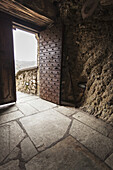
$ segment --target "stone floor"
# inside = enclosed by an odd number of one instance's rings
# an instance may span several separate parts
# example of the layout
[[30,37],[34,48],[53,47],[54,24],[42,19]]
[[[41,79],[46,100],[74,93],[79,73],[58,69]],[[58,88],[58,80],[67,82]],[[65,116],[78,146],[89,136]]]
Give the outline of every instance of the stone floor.
[[97,119],[92,116],[77,109],[73,108],[65,107],[54,104],[41,99],[36,96],[26,94],[19,92],[17,95],[18,99],[16,104],[5,106],[0,106],[0,170],[108,170],[113,169],[113,128],[109,125]]

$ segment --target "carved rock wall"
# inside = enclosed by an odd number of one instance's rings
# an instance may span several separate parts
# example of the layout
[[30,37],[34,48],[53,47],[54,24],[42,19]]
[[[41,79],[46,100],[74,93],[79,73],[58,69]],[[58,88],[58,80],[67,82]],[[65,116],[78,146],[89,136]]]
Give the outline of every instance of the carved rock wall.
[[97,8],[92,16],[84,20],[82,19],[81,12],[82,7],[85,1],[80,0],[79,2],[71,1],[62,1],[60,4],[60,10],[61,16],[65,26],[64,34],[63,51],[63,57],[62,80],[62,101],[74,103],[76,107],[80,107],[84,110],[113,124],[113,30],[112,32],[113,24],[113,5],[109,6],[108,4],[106,7],[105,2],[99,4]]

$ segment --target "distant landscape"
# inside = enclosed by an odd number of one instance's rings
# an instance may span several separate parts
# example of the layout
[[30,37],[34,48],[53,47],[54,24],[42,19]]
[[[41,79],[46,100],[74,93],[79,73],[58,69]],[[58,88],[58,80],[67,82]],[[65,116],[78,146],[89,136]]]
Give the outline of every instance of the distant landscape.
[[16,60],[15,65],[16,65],[15,68],[16,68],[15,70],[16,74],[19,70],[26,68],[33,67],[37,65],[36,61],[22,61]]

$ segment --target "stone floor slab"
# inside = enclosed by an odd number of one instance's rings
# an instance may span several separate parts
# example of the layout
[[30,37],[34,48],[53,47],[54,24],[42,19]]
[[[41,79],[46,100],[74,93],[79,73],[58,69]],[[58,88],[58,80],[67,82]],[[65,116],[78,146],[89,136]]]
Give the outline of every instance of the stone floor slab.
[[86,114],[88,113],[81,112],[79,112],[74,115],[73,116],[74,118],[80,121],[89,126],[95,130],[96,130],[106,136],[108,136],[108,135],[112,129],[112,127],[104,122],[95,118],[94,116],[90,115]]
[[113,140],[110,139],[105,136],[104,136],[98,132],[94,130],[80,122],[76,120],[74,120],[72,126],[70,130],[70,134],[74,137],[81,143],[87,147],[87,148],[101,159],[104,160],[106,157],[110,152],[113,148]]
[[1,166],[0,165],[0,170],[21,170],[19,167],[19,160],[15,160],[11,161]]
[[112,129],[108,136],[109,138],[113,139],[113,129]]
[[42,99],[38,99],[38,100],[29,101],[28,103],[36,109],[40,111],[42,111],[50,109],[56,107],[57,105],[53,103],[46,101]]
[[25,116],[30,115],[31,115],[38,112],[37,110],[27,103],[23,103],[19,104],[16,104],[16,105],[18,108]]
[[7,105],[5,106],[1,106],[0,109],[0,114],[3,114],[1,115],[5,114],[15,111],[19,110],[18,109],[15,105],[9,105],[11,106]]
[[19,98],[17,101],[17,103],[22,103],[25,102],[23,103],[33,100],[38,100],[39,98],[40,97],[36,96],[32,95],[34,96],[30,95],[28,96],[27,96],[23,98]]
[[106,160],[105,162],[109,165],[109,168],[110,166],[113,170],[113,152]]
[[24,127],[31,139],[37,147],[41,147],[40,149],[42,150],[47,147],[51,145],[53,143],[57,141],[61,138],[62,138],[65,133],[66,132],[69,125],[71,121],[71,120],[58,112],[54,110],[48,110],[28,117],[21,119],[20,120],[20,121]]
[[14,121],[9,123],[8,123],[3,126],[0,126],[0,162],[4,160],[6,156],[8,156],[13,150],[20,142],[25,136],[25,134],[21,128],[18,124],[18,123]]
[[[110,166],[113,169],[112,159],[113,161],[113,155],[110,155],[113,150],[113,131],[102,122],[101,123],[96,119],[90,118],[85,115],[80,111],[75,109],[75,111],[73,114],[73,109],[69,109],[66,107],[61,106],[57,106],[57,105],[38,98],[39,97],[27,94],[19,93],[20,102],[17,102],[19,109],[16,106],[16,105],[9,109],[1,111],[0,120],[0,160],[3,164],[0,166],[0,170],[24,170],[24,163],[20,161],[20,168],[19,165],[19,158],[23,158],[23,161],[28,162],[26,165],[26,170],[65,170],[108,170]],[[66,116],[72,116],[74,113],[72,127],[71,125],[71,119]],[[65,133],[71,135],[64,139],[61,137],[66,137]],[[71,127],[70,132],[68,132],[70,125]],[[40,153],[36,150],[44,151]],[[105,161],[106,163],[100,161],[100,159]],[[21,123],[18,122],[18,117]],[[76,139],[79,141],[77,143]],[[110,156],[107,158],[109,154]],[[85,147],[84,149],[83,144]]]
[[11,122],[6,124],[10,126],[10,152],[18,145],[25,136],[26,135],[22,129],[16,121]]
[[25,138],[21,143],[21,154],[23,155],[21,155],[25,162],[26,161],[27,161],[37,154],[37,151],[33,144],[30,140],[29,138]]
[[31,96],[31,94],[24,93],[17,91],[16,96],[17,94],[17,100],[23,98]]
[[10,150],[9,144],[10,142],[10,127],[7,125],[3,126],[1,126],[0,129],[0,161],[1,163],[8,154],[9,154]]
[[69,116],[73,115],[76,111],[77,110],[73,107],[69,107],[59,106],[55,108],[55,110],[67,116]]
[[106,165],[97,159],[85,149],[75,140],[71,137],[69,137],[64,140],[56,144],[56,145],[49,149],[41,153],[36,156],[30,161],[24,166],[26,166],[26,170],[110,170]]
[[24,116],[20,111],[16,111],[14,112],[13,112],[3,115],[0,116],[0,124],[1,124],[14,120]]
[[6,163],[17,158],[19,154],[20,150],[18,147],[15,147],[13,151],[12,149],[12,151],[4,161],[4,163]]

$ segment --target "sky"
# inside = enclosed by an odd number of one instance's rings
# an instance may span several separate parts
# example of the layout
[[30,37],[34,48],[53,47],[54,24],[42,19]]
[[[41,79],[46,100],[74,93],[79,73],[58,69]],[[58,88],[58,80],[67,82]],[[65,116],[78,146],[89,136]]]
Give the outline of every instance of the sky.
[[24,61],[36,61],[37,59],[37,41],[35,37],[35,34],[34,34],[27,32],[26,32],[22,30],[18,29],[14,30],[13,28],[13,36],[14,50],[14,54],[15,60]]

